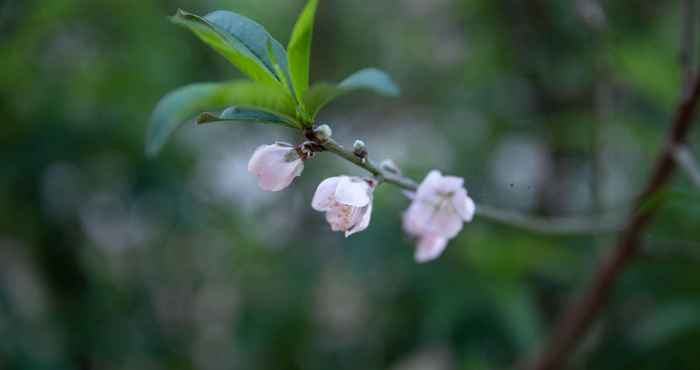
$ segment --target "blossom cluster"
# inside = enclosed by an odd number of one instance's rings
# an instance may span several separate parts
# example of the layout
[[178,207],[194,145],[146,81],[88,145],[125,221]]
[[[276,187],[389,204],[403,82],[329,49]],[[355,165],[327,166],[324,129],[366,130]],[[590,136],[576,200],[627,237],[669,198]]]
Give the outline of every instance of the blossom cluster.
[[[412,202],[403,215],[403,227],[407,234],[416,239],[415,259],[419,262],[427,262],[440,256],[446,247],[449,240],[457,236],[463,227],[463,223],[471,221],[475,212],[475,204],[468,195],[462,178],[451,176],[443,176],[438,170],[432,170],[414,192],[407,193]],[[374,190],[378,183],[377,179],[346,176],[338,176],[323,180],[316,189],[311,205],[313,209],[325,213],[325,217],[332,230],[343,232],[346,237],[366,229],[370,225]],[[248,170],[258,177],[260,188],[266,191],[279,191],[289,186],[297,176],[301,176],[304,166],[304,161],[314,155],[302,146],[293,146],[282,142],[258,147],[249,161]]]

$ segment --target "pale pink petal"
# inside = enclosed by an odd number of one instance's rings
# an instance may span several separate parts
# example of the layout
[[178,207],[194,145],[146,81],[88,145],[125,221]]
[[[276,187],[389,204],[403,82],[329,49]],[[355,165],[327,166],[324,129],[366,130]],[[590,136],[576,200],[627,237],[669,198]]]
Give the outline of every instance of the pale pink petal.
[[342,176],[335,191],[335,200],[340,203],[357,207],[363,207],[370,203],[370,189],[369,184],[363,180],[356,178],[351,178],[346,176]]
[[248,166],[248,171],[257,175],[261,172],[264,165],[267,160],[267,156],[269,152],[269,147],[273,147],[270,145],[261,145],[255,150],[249,161]]
[[403,215],[403,227],[406,232],[411,235],[422,235],[425,231],[424,226],[431,214],[432,210],[424,205],[426,204],[420,202],[414,201]]
[[416,195],[415,199],[433,199],[437,193],[442,176],[440,172],[436,170],[431,170],[423,181],[419,186]]
[[444,200],[437,211],[436,211],[431,214],[426,222],[425,229],[426,233],[432,233],[448,239],[456,236],[461,230],[463,226],[463,219],[454,211],[453,207],[448,200]]
[[442,254],[446,247],[448,239],[433,235],[425,235],[419,238],[414,257],[417,262],[422,263],[427,262],[433,260],[437,258]]
[[440,181],[437,187],[440,192],[445,193],[451,193],[463,188],[464,180],[463,178],[452,176],[443,176]]
[[341,177],[332,177],[326,179],[321,182],[317,188],[312,200],[312,208],[318,211],[324,211],[328,210],[330,206],[334,203],[335,193],[336,188]]
[[301,159],[287,161],[286,156],[292,149],[289,147],[278,144],[272,145],[264,145],[257,148],[250,160],[248,164],[248,170],[256,175],[259,179],[259,185],[263,190],[270,191],[279,191],[289,186],[295,177],[300,175],[303,169],[303,163]]
[[268,164],[264,172],[261,173],[259,177],[259,186],[266,191],[279,191],[289,186],[295,177],[299,175],[303,169],[303,163],[300,159],[290,162],[275,162]]
[[346,231],[345,236],[348,237],[353,234],[365,230],[369,226],[371,218],[372,208],[372,203],[370,202],[368,206],[365,207],[360,210],[360,214],[361,218],[357,224],[353,226],[348,230]]
[[403,226],[405,231],[412,235],[417,235],[434,234],[446,238],[452,238],[460,232],[463,226],[463,220],[454,210],[448,200],[444,200],[435,205],[417,200],[413,202],[409,208],[405,213],[403,219]]
[[460,188],[455,194],[452,199],[452,203],[455,209],[464,221],[469,222],[472,220],[475,212],[475,205],[473,201],[467,194],[466,190]]

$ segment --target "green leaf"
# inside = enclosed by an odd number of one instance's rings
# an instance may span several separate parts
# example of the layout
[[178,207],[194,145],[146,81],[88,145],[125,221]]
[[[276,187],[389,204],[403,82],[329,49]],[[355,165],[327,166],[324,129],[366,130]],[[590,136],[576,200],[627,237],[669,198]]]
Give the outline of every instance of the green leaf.
[[309,84],[310,55],[315,14],[318,3],[318,0],[309,0],[299,17],[294,27],[290,41],[287,50],[289,63],[293,84],[298,94],[302,97],[308,88]]
[[244,74],[256,81],[279,84],[280,80],[275,73],[274,66],[267,53],[267,40],[272,39],[272,46],[275,56],[281,60],[285,60],[285,64],[281,66],[284,71],[286,67],[286,52],[279,42],[273,39],[263,26],[250,19],[235,13],[227,11],[216,11],[202,17],[179,9],[172,21],[188,28],[192,31],[202,40],[225,57]]
[[[270,37],[267,42],[267,50],[268,56],[272,64],[276,75],[279,79],[284,87],[286,85],[286,89],[294,100],[296,102],[298,99],[291,81],[286,59],[281,61],[279,60],[278,55],[275,51],[274,44],[274,40]],[[284,57],[286,58],[286,54]]]
[[179,88],[163,97],[157,105],[153,112],[146,140],[146,151],[148,155],[154,155],[158,153],[169,137],[183,122],[206,110],[224,107],[234,104],[241,107],[252,108],[270,113],[284,118],[296,126],[301,126],[295,120],[296,107],[287,94],[274,86],[256,82],[238,80],[229,82],[215,83],[198,83]]
[[223,122],[251,122],[282,125],[298,128],[297,124],[291,122],[280,116],[260,110],[236,107],[230,107],[218,114],[206,112],[199,115],[196,120],[197,124],[201,124]]
[[303,101],[313,120],[322,108],[333,100],[348,93],[360,90],[368,90],[386,96],[390,96],[394,97],[399,95],[399,88],[385,72],[373,68],[369,68],[357,72],[344,80],[336,86],[326,83],[321,83],[313,85],[303,96]]

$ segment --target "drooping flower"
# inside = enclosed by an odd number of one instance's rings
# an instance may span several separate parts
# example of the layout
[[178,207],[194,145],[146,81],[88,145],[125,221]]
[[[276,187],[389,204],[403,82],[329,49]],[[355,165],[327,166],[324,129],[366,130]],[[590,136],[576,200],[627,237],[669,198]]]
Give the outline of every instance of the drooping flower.
[[326,212],[326,219],[333,231],[344,231],[346,237],[363,230],[367,228],[370,222],[372,209],[373,187],[369,182],[361,178],[344,176],[330,177],[320,183],[314,195],[312,202],[312,207],[318,211]]
[[248,164],[248,171],[258,176],[260,188],[266,191],[279,191],[290,185],[294,178],[300,175],[304,169],[303,161],[296,148],[288,144],[279,142],[271,145],[262,145],[256,149]]
[[439,257],[446,247],[448,240],[453,238],[461,231],[464,222],[472,221],[475,211],[475,204],[469,196],[463,186],[463,178],[451,176],[444,176],[438,171],[433,169],[419,186],[417,191],[413,196],[413,200],[410,206],[403,216],[403,227],[407,233],[417,238],[418,242],[415,257],[418,262],[425,262]]

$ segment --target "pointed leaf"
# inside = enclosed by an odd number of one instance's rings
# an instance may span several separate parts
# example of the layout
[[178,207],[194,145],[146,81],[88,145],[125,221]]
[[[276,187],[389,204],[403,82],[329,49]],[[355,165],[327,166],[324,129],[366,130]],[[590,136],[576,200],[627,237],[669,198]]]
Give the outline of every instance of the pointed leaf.
[[289,122],[284,118],[280,116],[260,110],[236,107],[230,107],[218,114],[206,112],[198,116],[196,120],[197,124],[201,124],[223,122],[251,122],[282,125],[298,128],[297,124]]
[[202,17],[179,9],[172,21],[188,28],[195,33],[198,37],[225,57],[242,72],[255,81],[279,83],[272,64],[267,53],[266,44],[268,39],[272,39],[273,49],[277,57],[286,59],[286,53],[283,48],[261,25],[250,19],[235,13],[227,11],[216,11]]
[[309,0],[299,17],[294,27],[290,41],[287,49],[289,61],[289,65],[293,84],[298,94],[302,97],[309,85],[310,55],[315,14],[319,0]]
[[162,98],[154,110],[148,130],[146,142],[146,152],[150,155],[157,154],[168,138],[183,122],[208,109],[214,109],[235,104],[239,106],[257,109],[283,117],[290,122],[296,123],[295,115],[296,111],[295,105],[290,99],[288,95],[275,86],[266,84],[240,80],[220,83],[201,83],[189,85],[175,90]]
[[303,99],[305,105],[312,118],[315,118],[320,110],[330,102],[340,96],[359,90],[368,90],[386,96],[399,96],[399,88],[386,73],[376,69],[368,68],[357,72],[344,80],[336,86],[326,83],[322,83],[314,85],[304,94]]
[[[292,82],[286,59],[285,59],[281,60],[277,57],[281,55],[279,54],[274,47],[274,39],[270,38],[266,42],[267,48],[267,54],[269,59],[273,66],[273,70],[274,70],[277,77],[288,92],[295,102],[298,100]],[[286,54],[281,56],[284,58],[286,58]]]

